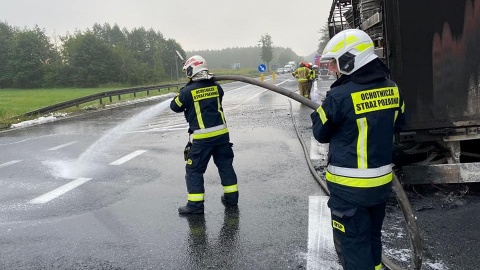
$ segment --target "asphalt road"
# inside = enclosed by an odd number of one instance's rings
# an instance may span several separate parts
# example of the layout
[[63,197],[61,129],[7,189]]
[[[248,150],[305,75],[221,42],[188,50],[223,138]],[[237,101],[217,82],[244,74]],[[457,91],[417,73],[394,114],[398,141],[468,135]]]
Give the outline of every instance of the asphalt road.
[[[168,107],[171,97],[69,117],[50,123],[0,133],[0,269],[339,269],[333,249],[329,216],[325,205],[327,198],[308,169],[306,155],[320,173],[325,162],[325,147],[312,140],[309,116],[312,110],[283,96],[258,87],[236,82],[225,84],[224,108],[235,152],[234,165],[239,179],[240,199],[238,212],[226,210],[220,202],[222,191],[218,174],[212,161],[205,175],[206,198],[205,215],[186,218],[178,215],[177,208],[186,203],[183,150],[188,138],[184,115],[171,112]],[[462,195],[462,187],[450,187],[434,192],[428,189],[408,190],[424,240],[424,263],[422,269],[479,269],[477,216],[478,202],[474,187]],[[385,253],[396,262],[408,267],[410,254],[404,222],[400,211],[392,196],[384,229]],[[297,89],[296,83],[289,73],[268,81],[292,91]],[[320,103],[332,80],[315,83],[314,101]],[[308,154],[303,153],[301,141],[308,147]],[[297,137],[295,124],[301,137]]]

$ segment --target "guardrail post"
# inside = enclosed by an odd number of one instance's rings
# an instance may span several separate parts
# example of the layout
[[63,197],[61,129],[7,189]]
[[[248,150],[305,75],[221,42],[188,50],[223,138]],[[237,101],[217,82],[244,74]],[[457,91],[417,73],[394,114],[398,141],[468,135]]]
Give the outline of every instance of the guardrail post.
[[120,102],[121,98],[121,95],[118,95],[118,99]]
[[147,97],[149,94],[149,90],[146,91]]
[[134,98],[136,98],[136,92],[133,93]]
[[111,104],[112,102],[112,96],[109,96],[109,100]]
[[102,102],[102,98],[100,98],[99,101],[100,105],[104,104]]

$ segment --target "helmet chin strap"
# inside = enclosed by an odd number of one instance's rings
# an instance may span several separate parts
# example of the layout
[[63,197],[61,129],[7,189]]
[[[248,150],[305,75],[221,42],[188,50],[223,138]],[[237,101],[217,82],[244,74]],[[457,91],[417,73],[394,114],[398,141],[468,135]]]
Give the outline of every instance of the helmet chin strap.
[[193,73],[192,75],[193,71],[193,69],[190,65],[188,68],[187,66],[186,73],[187,77],[190,77],[188,78],[192,77]]

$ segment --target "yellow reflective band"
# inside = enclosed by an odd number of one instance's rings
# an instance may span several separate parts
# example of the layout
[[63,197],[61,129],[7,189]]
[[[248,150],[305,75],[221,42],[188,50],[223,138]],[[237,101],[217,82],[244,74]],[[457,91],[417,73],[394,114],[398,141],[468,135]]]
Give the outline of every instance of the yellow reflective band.
[[352,35],[352,36],[347,37],[346,40],[346,44],[348,45],[358,41],[360,39],[357,37]]
[[401,110],[403,114],[405,110],[405,104],[406,103],[402,102]]
[[205,134],[220,130],[221,130],[228,127],[227,126],[226,124],[222,124],[220,125],[203,129],[199,129],[194,131],[194,134]]
[[374,270],[382,270],[382,264],[381,263],[378,265],[376,265]]
[[190,159],[188,159],[186,163],[189,165],[193,164],[192,163],[192,160]]
[[201,88],[194,90],[191,91],[191,95],[192,95],[194,101],[198,101],[200,100],[212,98],[219,97],[218,89],[217,86],[211,86],[209,87]]
[[328,119],[322,107],[323,106],[321,106],[316,109],[318,110],[316,110],[319,115],[320,118],[322,122],[322,124],[325,124],[328,120]]
[[362,43],[355,46],[353,47],[356,49],[360,52],[362,52],[367,49],[371,47],[373,47],[373,42],[368,42],[370,43]]
[[400,99],[399,94],[398,87],[388,87],[384,88],[372,89],[353,93],[351,95],[355,112],[355,114],[361,114],[376,111],[400,107]]
[[360,169],[367,169],[368,167],[367,157],[368,157],[367,147],[368,125],[367,120],[365,117],[356,120],[358,129],[357,148],[357,167]]
[[207,133],[197,134],[194,133],[193,135],[193,139],[202,139],[214,137],[228,133],[228,128],[225,128],[220,130]]
[[368,188],[381,186],[386,184],[392,181],[393,176],[392,172],[389,173],[383,176],[372,178],[357,178],[341,176],[334,175],[327,171],[326,174],[326,179],[331,182],[337,184],[351,187],[364,188]]
[[344,40],[342,40],[333,47],[330,52],[336,52],[345,47],[345,43]]
[[395,111],[394,119],[394,123],[395,123],[398,116],[398,111]]
[[199,102],[195,101],[194,104],[197,120],[198,124],[201,129],[204,129],[205,127],[203,120],[203,119]]
[[191,194],[189,192],[188,197],[188,201],[195,202],[199,202],[204,201],[204,193],[201,193]]
[[338,43],[332,48],[330,52],[336,52],[343,48],[347,45],[351,44],[359,40],[358,37],[354,36],[350,36],[346,38],[345,41],[343,40]]
[[332,220],[332,227],[335,229],[337,229],[342,232],[345,233],[345,229],[344,225],[339,222],[335,220]]
[[183,104],[182,103],[179,99],[179,96],[177,95],[174,100],[177,105],[177,106],[182,107]]
[[224,114],[222,110],[221,105],[220,98],[217,98],[217,105],[218,111],[220,114],[222,118],[223,123],[225,123],[225,119]]
[[230,193],[237,192],[238,190],[238,184],[234,184],[234,185],[227,186],[223,186],[224,193]]

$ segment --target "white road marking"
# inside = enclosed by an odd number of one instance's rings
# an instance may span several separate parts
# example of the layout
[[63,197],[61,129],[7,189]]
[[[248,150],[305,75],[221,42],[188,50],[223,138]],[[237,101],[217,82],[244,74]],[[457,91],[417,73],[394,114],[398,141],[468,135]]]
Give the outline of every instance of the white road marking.
[[23,160],[13,160],[2,164],[0,164],[0,168],[7,167],[7,166],[15,164],[20,162]]
[[77,179],[72,181],[62,186],[47,193],[29,201],[30,204],[42,204],[52,200],[75,188],[85,183],[90,180],[92,179],[90,178],[79,178]]
[[47,150],[52,151],[53,151],[69,146],[74,144],[78,142],[79,141],[73,141],[71,142],[67,143],[51,148]]
[[310,196],[309,199],[308,245],[307,266],[307,270],[334,270],[341,269],[341,267],[338,263],[333,243],[333,235],[331,221],[330,211],[327,205],[328,200],[328,196]]
[[110,165],[120,165],[142,154],[148,151],[146,150],[137,150],[109,164]]

